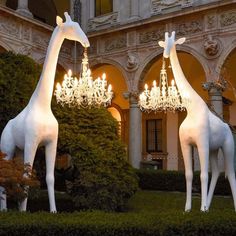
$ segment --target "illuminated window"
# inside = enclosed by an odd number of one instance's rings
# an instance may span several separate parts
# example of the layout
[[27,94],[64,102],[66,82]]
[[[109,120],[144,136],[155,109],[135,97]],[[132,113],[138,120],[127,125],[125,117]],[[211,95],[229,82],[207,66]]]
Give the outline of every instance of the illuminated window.
[[113,11],[113,0],[95,0],[95,16],[99,16],[104,14],[109,13]]
[[162,144],[162,119],[149,119],[151,120],[146,120],[146,140],[147,144],[146,146],[147,152],[161,152],[163,151]]

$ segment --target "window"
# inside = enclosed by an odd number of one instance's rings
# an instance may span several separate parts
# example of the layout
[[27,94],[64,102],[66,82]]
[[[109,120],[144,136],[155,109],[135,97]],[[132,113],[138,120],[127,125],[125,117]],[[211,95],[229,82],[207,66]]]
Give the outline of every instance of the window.
[[147,152],[161,152],[163,151],[162,142],[162,119],[149,119],[151,120],[146,120],[146,146]]
[[104,14],[109,13],[113,11],[113,0],[95,0],[95,16],[99,16]]

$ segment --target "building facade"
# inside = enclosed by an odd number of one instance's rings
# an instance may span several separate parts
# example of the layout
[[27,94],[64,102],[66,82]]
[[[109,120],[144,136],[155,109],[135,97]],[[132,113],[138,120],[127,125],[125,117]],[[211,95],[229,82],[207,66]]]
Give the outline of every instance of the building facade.
[[[185,112],[165,113],[146,113],[141,111],[138,105],[138,96],[146,82],[150,86],[153,80],[159,80],[163,50],[158,45],[158,41],[164,39],[164,32],[176,31],[176,38],[186,37],[186,43],[177,47],[180,62],[186,77],[192,86],[217,114],[222,117],[232,126],[236,126],[236,105],[235,101],[236,75],[236,3],[232,0],[217,1],[213,0],[203,0],[199,1],[189,0],[92,0],[48,1],[44,0],[35,1],[25,0],[11,1],[1,1],[0,12],[1,25],[0,30],[0,50],[10,50],[30,56],[38,62],[43,63],[48,42],[55,23],[55,17],[58,13],[61,17],[64,11],[69,11],[74,18],[80,22],[82,27],[87,34],[91,45],[89,52],[90,65],[94,78],[106,71],[108,82],[113,85],[114,96],[111,107],[107,108],[120,123],[120,130],[121,138],[127,145],[129,160],[134,167],[147,166],[155,168],[174,170],[183,169],[182,155],[178,135],[178,129],[185,116]],[[82,47],[66,41],[60,54],[58,70],[65,71],[69,68],[79,69],[77,63],[82,53]],[[194,161],[194,168],[199,169],[197,151],[193,148],[192,153]],[[170,67],[167,72],[170,80],[173,76]]]

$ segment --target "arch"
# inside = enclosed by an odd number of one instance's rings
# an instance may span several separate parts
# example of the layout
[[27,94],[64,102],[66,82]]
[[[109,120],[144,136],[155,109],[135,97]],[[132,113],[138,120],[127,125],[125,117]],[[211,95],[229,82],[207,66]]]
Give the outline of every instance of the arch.
[[103,59],[95,60],[91,60],[90,65],[91,69],[95,69],[100,66],[106,64],[111,65],[115,67],[120,71],[122,75],[125,80],[127,88],[129,89],[129,85],[126,72],[125,71],[123,67],[119,62],[115,61],[116,60],[101,58]]
[[[157,58],[161,56],[163,52],[163,50],[162,48],[158,48],[158,49],[149,55],[144,61],[144,62],[140,68],[138,69],[136,78],[140,78],[139,79],[138,81],[135,81],[136,88],[139,90],[140,89],[140,85],[142,85],[145,75],[148,70]],[[191,55],[199,62],[203,69],[207,80],[207,75],[209,71],[208,63],[205,63],[205,59],[194,49],[188,46],[184,45],[178,45],[177,51],[188,53]]]
[[221,71],[221,70],[226,60],[231,53],[236,48],[235,44],[236,46],[236,39],[232,41],[226,49],[222,50],[222,55],[220,57],[216,66],[216,69],[219,76]]
[[11,47],[11,46],[4,42],[0,40],[0,47],[1,47],[7,51],[14,51]]
[[126,83],[126,78],[124,77],[124,73],[119,68],[113,64],[106,62],[110,62],[111,61],[104,60],[103,62],[99,61],[99,63],[93,63],[91,69],[92,67],[92,75],[94,79],[101,76],[104,73],[106,73],[107,77],[108,84],[112,84],[112,89],[114,93],[114,98],[113,96],[112,102],[115,103],[121,107],[121,109],[128,109],[129,105],[128,101],[124,98],[123,93],[127,92],[128,88],[127,81]]
[[[183,46],[182,48],[178,48],[178,54],[179,60],[186,78],[197,93],[207,102],[208,96],[207,92],[202,89],[202,83],[206,82],[206,74],[207,66],[203,67],[202,63],[193,55],[192,50],[183,50]],[[149,57],[149,60],[141,73],[140,78],[137,85],[138,90],[141,91],[143,90],[144,80],[150,86],[152,86],[152,81],[157,80],[155,81],[159,82],[159,75],[162,65],[162,49],[157,52],[152,53]],[[172,70],[168,68],[167,64],[168,83],[169,83],[174,76]],[[169,63],[168,59],[166,63]]]

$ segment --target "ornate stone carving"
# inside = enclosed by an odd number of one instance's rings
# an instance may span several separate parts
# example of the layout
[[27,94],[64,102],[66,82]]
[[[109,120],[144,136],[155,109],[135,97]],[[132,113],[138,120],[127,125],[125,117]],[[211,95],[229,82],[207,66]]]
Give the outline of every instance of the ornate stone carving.
[[105,51],[107,52],[117,49],[125,48],[127,44],[127,40],[126,35],[121,35],[123,36],[118,36],[118,37],[105,40]]
[[30,41],[31,29],[28,25],[24,25],[22,28],[21,37],[23,40]]
[[230,26],[234,24],[236,24],[236,11],[231,11],[233,12],[226,12],[220,15],[220,23],[221,27],[225,27]]
[[47,35],[43,33],[38,31],[34,31],[34,33],[32,35],[32,39],[33,43],[40,45],[44,47],[47,47],[49,42],[49,38],[48,35]]
[[216,28],[217,23],[217,19],[216,15],[207,15],[206,18],[206,27],[207,29],[211,29]]
[[18,23],[11,18],[0,17],[0,23],[1,21],[0,27],[0,31],[10,35],[13,37],[14,37],[18,38],[20,34],[20,28]]
[[220,48],[220,44],[219,40],[215,39],[213,39],[211,35],[208,35],[206,40],[204,44],[203,45],[205,52],[207,56],[214,57],[219,55]]
[[30,56],[31,56],[31,52],[32,48],[31,46],[21,46],[23,47],[19,48],[18,53],[19,54]]
[[90,47],[88,49],[89,54],[96,54],[97,52],[97,41],[95,40],[90,40]]
[[91,31],[96,29],[97,28],[101,28],[107,26],[112,25],[116,23],[117,23],[118,16],[118,12],[115,12],[108,14],[97,17],[90,19],[89,18],[88,25],[88,30],[90,30]]
[[198,20],[194,20],[194,21],[183,23],[178,24],[175,28],[177,29],[176,31],[178,36],[190,35],[193,34],[198,33],[203,31],[203,25],[202,21]]
[[152,14],[160,14],[162,10],[169,9],[167,8],[172,8],[178,6],[182,8],[184,8],[189,7],[193,5],[193,0],[152,0],[151,5]]
[[156,41],[156,42],[162,39],[165,31],[165,29],[163,26],[162,28],[158,28],[160,29],[145,32],[141,32],[139,35],[139,42],[142,43],[146,43]]
[[132,71],[137,70],[139,64],[139,60],[137,55],[133,53],[129,52],[127,56],[127,60],[126,67],[128,71]]

